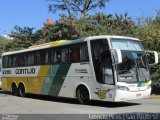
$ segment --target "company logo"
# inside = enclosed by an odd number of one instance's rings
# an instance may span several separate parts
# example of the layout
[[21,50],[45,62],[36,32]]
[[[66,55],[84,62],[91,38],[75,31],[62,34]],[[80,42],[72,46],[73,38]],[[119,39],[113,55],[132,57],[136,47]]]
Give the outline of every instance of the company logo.
[[105,99],[106,98],[106,94],[111,90],[98,90],[98,92],[95,92],[98,96],[100,99]]
[[35,74],[35,68],[32,68],[28,69],[17,69],[15,70],[15,74]]

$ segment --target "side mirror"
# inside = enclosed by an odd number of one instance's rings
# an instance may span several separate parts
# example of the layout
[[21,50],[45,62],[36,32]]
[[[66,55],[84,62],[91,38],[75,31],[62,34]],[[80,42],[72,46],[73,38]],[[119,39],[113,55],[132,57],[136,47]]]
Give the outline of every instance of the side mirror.
[[113,56],[113,65],[119,64],[122,63],[122,54],[120,49],[112,49],[111,52],[112,58]]
[[147,52],[147,56],[149,65],[154,65],[158,64],[158,53],[155,51],[147,51],[146,54]]

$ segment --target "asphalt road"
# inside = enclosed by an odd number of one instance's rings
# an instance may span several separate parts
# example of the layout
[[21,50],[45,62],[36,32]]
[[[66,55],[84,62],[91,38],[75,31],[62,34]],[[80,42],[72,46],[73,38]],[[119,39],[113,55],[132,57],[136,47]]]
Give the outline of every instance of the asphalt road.
[[114,103],[110,102],[104,102],[92,101],[90,105],[83,105],[79,104],[77,100],[73,99],[60,98],[56,98],[47,96],[33,95],[29,95],[28,94],[26,98],[16,97],[18,96],[13,96],[9,93],[4,92],[0,90],[0,114],[7,114],[5,113],[14,114],[62,114],[108,114],[127,113],[143,112],[148,113],[160,113],[160,99],[144,99],[131,101]]

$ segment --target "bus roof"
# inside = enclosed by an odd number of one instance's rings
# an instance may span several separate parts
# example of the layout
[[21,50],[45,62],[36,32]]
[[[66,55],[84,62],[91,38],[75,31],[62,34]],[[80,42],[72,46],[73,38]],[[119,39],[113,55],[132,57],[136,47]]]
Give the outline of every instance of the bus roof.
[[126,39],[130,39],[138,41],[140,41],[139,39],[130,37],[121,36],[105,35],[102,35],[98,36],[93,36],[85,38],[78,39],[72,40],[60,40],[56,41],[43,44],[36,45],[29,47],[29,48],[17,51],[7,52],[3,53],[2,56],[7,55],[15,54],[18,53],[22,53],[32,51],[39,50],[47,48],[56,47],[61,46],[74,44],[79,43],[83,43],[83,42],[92,40],[96,39],[100,39],[113,38]]
[[139,39],[131,37],[122,36],[108,35],[101,35],[99,36],[94,36],[88,37],[84,40],[89,40],[100,39],[104,39],[102,38],[107,39],[105,38],[110,39],[114,38],[125,39],[123,40],[127,39],[125,40],[130,39],[137,41],[141,41]]
[[78,43],[82,43],[85,42],[85,39],[77,39],[73,40],[60,40],[52,42],[41,44],[32,46],[26,49],[16,51],[8,52],[3,53],[2,56],[6,55],[10,55],[18,53],[22,53],[27,52],[39,50],[47,48],[56,47],[61,46],[74,44]]

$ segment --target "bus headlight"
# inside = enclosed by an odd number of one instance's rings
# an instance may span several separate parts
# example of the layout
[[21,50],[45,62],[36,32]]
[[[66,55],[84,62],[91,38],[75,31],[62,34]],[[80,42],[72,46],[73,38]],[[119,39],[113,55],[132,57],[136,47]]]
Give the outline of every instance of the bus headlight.
[[129,88],[125,86],[118,86],[120,85],[116,86],[116,88],[120,90],[129,91]]

